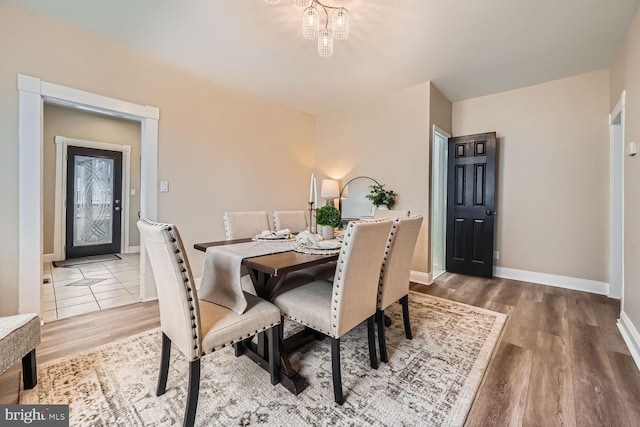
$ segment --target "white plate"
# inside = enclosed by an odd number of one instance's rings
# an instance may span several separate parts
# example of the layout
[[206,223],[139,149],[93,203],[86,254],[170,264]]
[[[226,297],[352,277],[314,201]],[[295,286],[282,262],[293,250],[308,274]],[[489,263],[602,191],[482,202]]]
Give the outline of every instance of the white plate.
[[[307,248],[318,250],[332,250],[339,249],[341,246],[341,242],[335,239],[330,239],[332,240],[325,240],[323,241],[325,246],[314,245],[307,242],[299,242],[301,245]],[[328,243],[330,245],[325,245]]]
[[257,235],[252,239],[259,240],[286,240],[291,238],[291,235],[278,235],[272,234],[274,235],[265,235],[267,236],[261,235]]

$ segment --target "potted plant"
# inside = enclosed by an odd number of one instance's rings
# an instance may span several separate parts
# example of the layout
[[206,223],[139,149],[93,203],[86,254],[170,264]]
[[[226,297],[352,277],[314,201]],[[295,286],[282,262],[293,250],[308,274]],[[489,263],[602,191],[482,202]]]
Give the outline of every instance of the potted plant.
[[339,210],[333,206],[327,205],[322,207],[317,210],[316,218],[316,222],[318,226],[318,232],[322,235],[323,239],[334,239],[334,229],[340,225],[341,221],[341,214]]
[[378,184],[369,186],[371,192],[365,196],[368,199],[378,208],[382,206],[385,206],[390,209],[394,206],[396,197],[399,195],[392,190],[384,190],[385,184]]

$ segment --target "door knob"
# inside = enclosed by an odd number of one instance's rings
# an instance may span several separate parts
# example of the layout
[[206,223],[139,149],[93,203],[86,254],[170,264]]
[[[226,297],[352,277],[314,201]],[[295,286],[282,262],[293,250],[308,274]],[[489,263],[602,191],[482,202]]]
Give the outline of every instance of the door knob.
[[491,216],[493,213],[493,211],[489,209],[486,210],[486,215],[489,216]]
[[122,209],[118,206],[116,206],[115,209],[116,211],[120,211]]

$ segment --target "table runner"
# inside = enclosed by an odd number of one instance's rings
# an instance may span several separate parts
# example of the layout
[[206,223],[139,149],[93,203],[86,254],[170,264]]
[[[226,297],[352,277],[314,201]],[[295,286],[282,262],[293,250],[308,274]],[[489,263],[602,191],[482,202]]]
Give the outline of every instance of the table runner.
[[247,303],[241,285],[241,266],[243,259],[258,256],[288,251],[292,250],[293,241],[257,241],[251,242],[209,247],[206,251],[204,270],[198,294],[199,298],[228,308],[239,314],[244,313]]

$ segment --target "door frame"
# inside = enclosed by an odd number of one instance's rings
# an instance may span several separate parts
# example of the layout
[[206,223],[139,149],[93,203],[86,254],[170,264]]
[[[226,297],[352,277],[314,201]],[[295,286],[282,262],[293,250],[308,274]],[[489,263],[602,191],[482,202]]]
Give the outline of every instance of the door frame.
[[120,253],[129,253],[134,252],[129,245],[130,235],[129,231],[130,221],[130,181],[131,177],[130,164],[131,146],[94,141],[69,138],[62,136],[55,136],[56,152],[55,206],[54,225],[54,249],[52,261],[63,260],[65,256],[66,228],[66,205],[65,201],[67,181],[67,150],[69,146],[113,151],[122,153],[122,209],[121,242]]
[[[43,107],[45,102],[86,111],[133,120],[141,123],[141,215],[152,220],[157,220],[158,182],[158,137],[159,107],[140,105],[44,81],[37,77],[17,73],[18,107],[19,185],[18,264],[18,308],[20,313],[32,312],[40,313],[40,298],[43,275],[43,194],[42,190],[43,144]],[[141,241],[140,268],[140,294],[143,301],[151,300],[157,298],[155,283],[146,255],[144,245]]]
[[[430,252],[430,265],[431,273],[430,280],[431,284],[436,278],[434,275],[433,267],[434,251],[433,245],[434,217],[433,212],[436,201],[444,206],[444,222],[443,226],[445,231],[445,251],[442,255],[443,264],[445,264],[446,256],[446,238],[447,214],[446,210],[447,196],[447,176],[446,172],[447,168],[447,161],[448,141],[451,137],[450,134],[434,124],[432,127],[431,150],[432,155],[430,168],[431,174],[431,184],[430,211],[429,232],[430,240],[429,244]],[[436,133],[446,138],[444,149],[439,152],[445,157],[438,160],[444,160],[445,176],[444,189],[444,200],[435,200],[434,195],[434,190],[436,182],[436,178],[433,173],[433,165],[436,159],[434,158],[436,139]]]
[[625,120],[626,91],[622,91],[620,98],[609,116],[610,140],[610,244],[609,287],[608,296],[612,298],[621,299],[621,309],[624,309],[624,181]]

